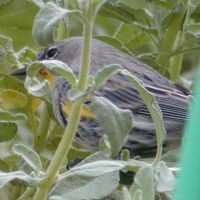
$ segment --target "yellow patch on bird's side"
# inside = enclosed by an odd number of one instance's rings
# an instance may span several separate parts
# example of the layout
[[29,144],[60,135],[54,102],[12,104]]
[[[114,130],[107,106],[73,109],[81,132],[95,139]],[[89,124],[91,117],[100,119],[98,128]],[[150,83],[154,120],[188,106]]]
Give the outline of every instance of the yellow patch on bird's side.
[[[82,117],[91,118],[96,118],[95,114],[94,113],[88,106],[84,105],[83,106],[81,114]],[[66,102],[64,103],[66,104],[62,104],[62,109],[64,113],[68,116],[69,116],[72,110],[72,103],[68,101]]]
[[39,71],[41,72],[39,72],[42,77],[47,80],[51,83],[55,80],[55,76],[47,70],[43,69],[41,70]]

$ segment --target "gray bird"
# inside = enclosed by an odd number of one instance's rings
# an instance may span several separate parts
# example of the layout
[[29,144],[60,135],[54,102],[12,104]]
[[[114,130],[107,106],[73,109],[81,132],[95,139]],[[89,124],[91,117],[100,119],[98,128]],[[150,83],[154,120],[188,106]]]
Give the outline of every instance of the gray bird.
[[[187,89],[174,83],[164,77],[147,65],[132,56],[128,55],[109,45],[95,39],[92,40],[91,55],[91,61],[90,74],[93,75],[102,67],[114,63],[119,64],[143,81],[144,85],[148,91],[154,94],[162,112],[165,127],[167,134],[166,139],[163,146],[165,151],[177,148],[183,135],[183,127],[187,116],[189,101],[189,97],[192,93]],[[130,82],[120,74],[116,74],[108,80],[103,88],[93,93],[93,95],[105,97],[120,108],[128,109],[131,110],[134,116],[134,125],[123,147],[130,150],[134,155],[140,155],[148,153],[154,153],[156,149],[156,143],[155,128],[148,110],[143,100]],[[73,37],[71,38],[57,42],[47,48],[38,55],[38,60],[46,60],[55,59],[63,62],[70,66],[75,74],[79,74],[79,67],[81,51],[82,39],[81,37]],[[102,136],[104,134],[96,119],[91,117],[82,117],[75,137],[75,140],[79,143],[86,149],[90,151],[94,151],[98,150],[98,146],[99,140]],[[68,101],[67,97],[67,93],[71,86],[65,79],[59,76],[56,79],[53,91],[53,103],[55,115],[62,126],[67,126],[67,115],[62,106]]]

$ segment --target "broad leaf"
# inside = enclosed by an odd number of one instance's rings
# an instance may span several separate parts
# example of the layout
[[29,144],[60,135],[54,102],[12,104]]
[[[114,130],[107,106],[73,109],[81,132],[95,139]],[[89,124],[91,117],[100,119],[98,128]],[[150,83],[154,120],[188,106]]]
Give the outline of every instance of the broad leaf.
[[56,75],[60,75],[66,79],[72,86],[75,86],[76,84],[76,77],[71,68],[66,64],[60,61],[56,60],[45,60],[43,61],[35,61],[28,69],[28,75],[31,77],[36,76],[38,73],[42,68],[46,68],[47,69]]
[[54,33],[58,25],[59,21],[67,16],[74,14],[75,15],[79,14],[80,16],[80,12],[81,11],[64,9],[51,2],[49,2],[38,12],[35,18],[34,24],[33,27],[33,36],[34,38],[40,45],[45,46],[49,44],[54,42]]
[[95,80],[94,89],[96,90],[101,89],[107,80],[113,75],[120,71],[122,67],[120,65],[114,64],[112,65],[110,65],[106,66],[98,71],[97,71],[96,75],[94,79]]
[[147,106],[152,118],[155,125],[156,131],[157,140],[157,144],[159,152],[157,152],[157,155],[155,161],[156,163],[153,164],[159,164],[156,162],[158,162],[157,158],[159,157],[159,159],[161,158],[162,150],[162,145],[165,139],[166,135],[166,130],[165,130],[163,121],[162,117],[162,113],[156,100],[153,94],[152,94],[148,91],[140,80],[135,76],[131,74],[126,70],[122,70],[122,74],[130,81],[137,90],[143,99],[146,105]]
[[123,22],[128,23],[138,22],[145,25],[149,25],[150,23],[151,15],[144,9],[136,9],[127,5],[126,4],[117,2],[118,3],[113,3],[107,2],[100,11],[100,15],[112,18],[117,19]]
[[31,168],[37,172],[38,175],[39,173],[42,169],[42,165],[39,155],[34,151],[28,147],[22,144],[17,144],[13,146],[13,152],[19,155],[28,163]]
[[33,175],[29,175],[27,174],[23,171],[14,171],[16,172],[4,173],[0,172],[0,189],[4,187],[5,185],[11,181],[16,179],[24,181],[29,185],[37,185],[45,178],[43,177],[37,177]]
[[107,3],[106,3],[100,11],[99,14],[105,17],[109,17],[117,19],[127,23],[131,23],[135,21],[136,21],[136,19],[134,15],[134,14],[125,9],[121,6],[119,4]]
[[27,119],[26,115],[25,115],[21,113],[14,114],[14,113],[8,111],[2,110],[0,108],[0,121],[4,120],[5,121],[10,121],[23,120]]
[[155,200],[154,183],[154,177],[153,168],[150,166],[145,166],[147,167],[142,167],[136,174],[134,178],[134,182],[130,189],[130,193],[132,197],[134,194],[134,200],[136,199],[139,200],[141,199],[141,194],[142,196],[142,200]]
[[0,89],[0,107],[4,109],[13,109],[22,108],[26,106],[27,104],[27,98],[24,94],[14,90],[8,89]]
[[175,184],[176,180],[174,175],[173,174],[169,169],[164,162],[160,162],[159,167],[158,165],[159,170],[158,174],[156,180],[157,178],[157,182],[156,189],[158,192],[166,193],[170,192],[171,193],[173,192],[175,188]]
[[132,52],[133,52],[133,50],[152,41],[147,32],[148,31],[144,31],[139,28],[138,25],[134,24],[124,24],[126,23],[122,24],[115,34],[115,37],[121,41],[126,48],[127,49]]
[[133,53],[124,45],[122,41],[121,42],[118,38],[114,38],[110,36],[102,36],[98,35],[94,37],[99,40],[104,42],[105,43],[109,44],[123,52],[125,52],[127,54],[133,55]]
[[74,101],[83,97],[87,94],[83,92],[75,88],[76,89],[70,89],[67,94],[69,101],[74,102]]
[[87,157],[77,165],[77,166],[93,162],[103,160],[109,160],[109,158],[105,156],[102,152],[97,152]]
[[12,0],[8,0],[10,1],[4,1],[4,3],[0,4],[0,23],[1,25],[0,30],[0,34],[2,34],[12,38],[13,42],[14,42],[15,48],[20,49],[25,46],[29,46],[34,47],[36,46],[33,40],[32,35],[32,28],[33,20],[39,8],[36,4],[30,1]]
[[[54,79],[56,75],[60,75],[67,79],[67,80],[72,86],[76,85],[76,77],[70,68],[64,63],[60,61],[56,60],[45,60],[43,61],[37,61],[33,63],[29,66],[27,76],[25,82],[25,86],[29,92],[30,93],[34,95],[39,97],[44,96],[47,94],[49,86],[48,87],[48,82],[47,80],[39,81],[39,80],[35,78],[38,74],[40,71],[40,70],[45,68],[50,71],[51,75],[51,79]],[[42,78],[47,78],[48,80],[48,77],[44,77]]]
[[17,78],[16,78],[12,76],[3,75],[0,80],[0,88],[5,89],[5,90],[10,89],[16,91],[17,91],[21,94],[22,92],[25,96],[27,93],[27,92],[25,88],[24,87],[24,83]]
[[161,29],[162,32],[165,33],[167,29],[170,25],[170,24],[174,22],[174,19],[178,18],[181,12],[183,12],[184,8],[184,6],[182,2],[181,3],[177,3],[177,4],[169,14],[162,20]]
[[8,122],[10,123],[5,122],[1,122],[0,125],[0,142],[2,142],[10,140],[14,138],[14,137],[17,133],[17,125],[14,123]]
[[101,161],[96,161],[88,163],[83,164],[73,168],[69,171],[61,176],[57,183],[50,192],[49,196],[51,200],[60,199],[80,200],[85,199],[97,199],[102,198],[108,195],[117,187],[119,180],[119,170],[126,166],[121,162],[105,160],[99,160]]
[[91,105],[90,105],[92,110],[94,111],[98,121],[103,130],[107,135],[109,139],[111,146],[113,155],[117,155],[120,150],[121,150],[122,146],[124,143],[128,133],[129,133],[133,126],[133,118],[131,110],[121,109],[116,106],[111,102],[105,98],[103,97],[93,97]]

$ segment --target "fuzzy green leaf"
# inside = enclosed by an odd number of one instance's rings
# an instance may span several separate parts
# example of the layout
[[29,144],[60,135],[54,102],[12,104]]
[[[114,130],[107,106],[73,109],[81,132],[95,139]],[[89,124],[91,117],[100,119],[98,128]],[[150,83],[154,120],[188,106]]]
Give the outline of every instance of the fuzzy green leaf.
[[112,64],[114,65],[110,65],[106,66],[98,71],[96,74],[95,78],[93,79],[95,80],[94,89],[97,90],[103,87],[103,86],[108,79],[113,75],[117,73],[121,70],[122,67],[120,65]]
[[44,177],[38,177],[31,175],[26,174],[24,171],[16,171],[14,172],[6,173],[2,173],[1,171],[0,176],[0,189],[2,188],[8,183],[13,180],[18,179],[24,181],[30,185],[36,185],[44,179]]
[[60,75],[66,79],[72,86],[75,86],[76,84],[76,77],[71,68],[66,64],[60,61],[56,60],[45,60],[43,61],[37,61],[33,63],[32,64],[29,68],[28,71],[28,73],[31,77],[36,76],[39,71],[43,68],[45,68],[54,73],[56,74],[54,75]]
[[120,4],[106,3],[100,11],[99,14],[105,17],[108,17],[117,19],[122,21],[126,23],[131,23],[135,21],[136,21],[136,19],[133,13],[119,5]]
[[134,24],[124,24],[126,23],[122,24],[115,34],[115,37],[122,42],[126,49],[127,49],[131,52],[134,52],[134,48],[135,49],[152,41],[152,40],[147,32],[148,31],[143,31],[138,25]]
[[127,54],[133,55],[133,53],[127,48],[126,47],[123,43],[123,42],[118,39],[119,38],[114,38],[110,36],[104,36],[98,35],[96,36],[95,37],[95,38],[108,44],[109,44],[123,52],[125,52]]
[[167,192],[171,192],[171,193],[173,192],[175,188],[175,184],[176,180],[174,175],[173,174],[169,169],[164,162],[160,162],[159,166],[157,167],[159,167],[159,171],[158,175],[156,179],[157,179],[157,183],[156,190],[159,192],[163,193]]
[[26,115],[25,115],[21,113],[14,114],[14,113],[8,111],[2,110],[0,110],[0,121],[4,120],[5,121],[10,121],[23,120],[27,119]]
[[1,46],[0,55],[0,64],[1,74],[10,74],[10,72],[16,69],[16,70],[18,69],[17,66],[19,66],[20,63],[18,62],[17,57],[13,48],[13,43],[11,38],[1,35],[0,36],[0,48]]
[[1,89],[0,87],[0,107],[4,109],[13,109],[22,108],[26,106],[27,104],[27,98],[24,94],[14,90],[8,89]]
[[40,45],[45,46],[49,44],[54,42],[54,33],[58,25],[59,21],[67,16],[74,14],[75,15],[80,14],[80,12],[81,11],[64,9],[51,2],[49,2],[38,12],[35,18],[35,19],[33,27],[33,36],[34,38]]
[[10,89],[16,91],[17,91],[21,94],[22,92],[25,96],[27,93],[27,92],[25,88],[24,87],[24,83],[17,78],[16,78],[12,76],[3,75],[0,80],[0,88],[4,89],[8,90],[6,89]]
[[20,144],[15,144],[17,145],[14,145],[12,149],[13,149],[13,152],[19,155],[28,163],[31,168],[37,172],[38,175],[39,173],[42,169],[42,165],[39,155],[34,151],[28,147],[24,145]]
[[99,160],[101,161],[96,161],[88,163],[83,164],[73,168],[69,171],[61,176],[61,177],[53,188],[50,192],[49,197],[50,200],[61,199],[79,200],[86,199],[99,199],[104,197],[108,195],[117,187],[119,180],[119,170],[123,168],[124,164],[120,162],[115,161],[103,160]]
[[131,7],[123,2],[124,3],[116,2],[118,3],[113,3],[107,2],[100,11],[99,13],[103,16],[112,18],[117,19],[125,23],[129,23],[138,22],[145,25],[149,25],[150,24],[151,16],[145,9],[138,9]]
[[20,49],[25,46],[29,46],[34,47],[36,46],[32,37],[32,26],[34,17],[38,10],[38,6],[32,1],[12,0],[5,1],[2,4],[2,0],[0,2],[0,22],[1,26],[0,29],[0,33],[9,37],[12,38],[15,49]]
[[157,155],[155,161],[157,165],[157,163],[161,157],[162,151],[162,145],[166,137],[166,129],[165,131],[162,115],[162,113],[156,100],[153,94],[152,94],[148,91],[140,80],[135,76],[131,74],[126,70],[122,70],[122,75],[124,75],[133,85],[137,90],[143,99],[150,113],[152,118],[155,125],[157,138],[157,145],[159,148],[159,152],[157,152]]
[[70,89],[67,94],[69,101],[74,102],[74,101],[83,97],[87,94],[77,89]]
[[17,125],[15,123],[11,123],[1,122],[0,125],[0,142],[2,142],[10,140],[14,138],[14,137],[17,133]]
[[[134,178],[134,182],[130,189],[130,193],[132,197],[134,195],[135,198],[133,199],[141,200],[139,199],[146,200],[153,200],[155,199],[154,182],[154,177],[153,168],[150,166],[145,166],[147,167],[142,167],[136,174]],[[142,194],[142,199],[141,197]]]
[[94,111],[98,121],[103,130],[107,135],[109,139],[111,146],[113,155],[117,155],[121,149],[121,148],[125,141],[127,134],[129,133],[133,126],[133,116],[131,110],[121,109],[116,106],[111,102],[105,98],[101,97],[93,97],[92,101],[91,108]]
[[33,63],[29,66],[27,76],[25,82],[25,87],[27,88],[28,92],[34,95],[35,96],[41,97],[46,95],[48,91],[48,82],[49,81],[45,80],[40,81],[36,79],[35,78],[38,74],[40,70],[45,68],[55,75],[60,75],[67,79],[67,80],[72,86],[76,85],[76,77],[70,68],[64,63],[60,61],[56,60],[46,60],[42,61],[37,61]]

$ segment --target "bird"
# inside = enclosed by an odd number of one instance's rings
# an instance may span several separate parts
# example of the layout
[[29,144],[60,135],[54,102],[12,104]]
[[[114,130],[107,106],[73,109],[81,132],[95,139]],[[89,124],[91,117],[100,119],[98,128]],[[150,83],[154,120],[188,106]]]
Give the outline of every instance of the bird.
[[[163,151],[166,152],[173,149],[177,149],[181,142],[183,135],[183,130],[188,114],[190,96],[192,94],[190,90],[178,84],[174,83],[162,75],[146,64],[131,55],[126,54],[108,44],[96,39],[92,39],[91,46],[91,52],[90,75],[95,75],[102,67],[112,64],[118,64],[142,81],[146,89],[155,96],[161,111],[166,132],[166,139],[163,144]],[[134,124],[124,144],[122,149],[128,149],[132,155],[146,155],[155,153],[157,147],[155,127],[148,109],[139,93],[129,81],[122,74],[118,73],[109,78],[109,79],[102,88],[97,91],[93,92],[92,96],[104,97],[121,109],[128,109],[133,113],[134,119]],[[83,38],[81,37],[70,37],[70,38],[51,44],[38,54],[38,60],[58,60],[67,64],[77,76],[78,75],[80,63]],[[75,141],[81,145],[86,150],[90,152],[98,151],[100,138],[105,134],[93,114],[86,114],[81,117],[75,137]],[[52,92],[54,113],[60,124],[66,128],[69,115],[67,111],[68,93],[72,86],[70,85],[68,81],[61,76],[56,76],[54,82]],[[85,102],[88,106],[91,102]]]

